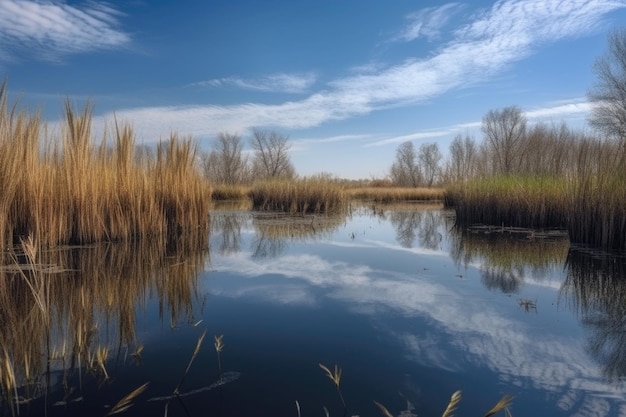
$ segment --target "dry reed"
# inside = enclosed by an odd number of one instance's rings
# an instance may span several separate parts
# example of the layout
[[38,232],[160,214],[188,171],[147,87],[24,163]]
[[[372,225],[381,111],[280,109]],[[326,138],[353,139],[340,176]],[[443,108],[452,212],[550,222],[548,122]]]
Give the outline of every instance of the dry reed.
[[250,194],[253,204],[253,208],[259,210],[268,210],[302,214],[311,213],[331,213],[340,211],[346,207],[346,198],[343,189],[336,182],[320,177],[313,177],[291,180],[272,180],[260,182],[253,184]]
[[423,201],[427,202],[434,201],[441,201],[444,197],[444,189],[440,188],[433,188],[419,187],[415,188],[407,187],[360,187],[356,188],[350,188],[345,191],[350,198],[354,199],[371,201],[383,203],[390,203],[412,201]]
[[67,100],[65,107],[65,121],[59,136],[50,134],[38,113],[31,114],[17,110],[17,104],[9,106],[5,81],[0,87],[0,187],[3,191],[0,197],[0,248],[18,241],[19,236],[31,235],[43,246],[123,240],[159,235],[175,235],[186,229],[207,228],[210,197],[210,187],[196,166],[196,145],[189,139],[182,139],[173,134],[167,142],[160,143],[154,158],[136,152],[134,133],[129,125],[115,125],[112,141],[106,133],[97,145],[92,134],[92,107],[88,102],[81,112],[76,112]]

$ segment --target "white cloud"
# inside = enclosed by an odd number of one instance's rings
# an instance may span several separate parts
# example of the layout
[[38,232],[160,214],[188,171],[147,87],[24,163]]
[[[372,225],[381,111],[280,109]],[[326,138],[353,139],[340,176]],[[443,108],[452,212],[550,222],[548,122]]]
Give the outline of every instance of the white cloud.
[[564,103],[557,103],[552,106],[534,109],[535,110],[529,110],[524,112],[528,119],[539,119],[556,118],[561,119],[573,117],[582,117],[589,114],[593,105],[587,101],[582,99],[580,100]]
[[409,134],[397,136],[377,141],[366,145],[366,147],[381,146],[396,143],[400,143],[408,141],[427,139],[435,138],[449,135],[454,132],[454,127],[441,130],[429,130],[411,133]]
[[130,36],[119,29],[119,18],[122,14],[109,4],[90,2],[77,5],[70,5],[62,1],[50,0],[0,0],[0,56],[10,57],[28,54],[40,59],[57,60],[68,54],[121,47],[130,43]]
[[233,86],[244,89],[271,92],[294,93],[303,93],[308,91],[315,84],[317,76],[311,72],[302,74],[287,74],[283,73],[273,74],[257,79],[246,79],[235,77],[230,77],[194,83],[193,85],[201,86],[220,87]]
[[430,40],[434,39],[438,37],[442,28],[446,25],[451,17],[463,7],[455,2],[438,7],[426,8],[406,16],[410,23],[392,40],[401,41],[412,41],[421,37],[425,37]]
[[[598,27],[607,13],[626,7],[626,2],[619,0],[583,0],[573,1],[551,0],[506,0],[497,2],[491,9],[482,10],[474,15],[470,21],[455,31],[453,39],[426,58],[412,57],[397,65],[342,78],[329,83],[327,89],[319,91],[302,100],[273,104],[248,103],[230,106],[198,106],[152,107],[117,111],[117,116],[128,117],[146,140],[155,140],[172,130],[197,136],[213,135],[221,131],[243,132],[252,127],[267,126],[290,129],[301,129],[315,127],[327,122],[366,114],[376,110],[426,101],[454,89],[485,82],[508,66],[525,58],[541,45],[566,38],[583,36]],[[297,77],[282,74],[255,82],[234,79],[214,80],[207,83],[217,85],[231,83],[256,89],[289,88],[296,90],[311,86],[314,80],[312,76]],[[579,107],[565,107],[557,111],[579,111]],[[395,143],[401,138],[394,138],[380,144]],[[431,136],[442,136],[443,132],[429,132]]]
[[[593,104],[583,99],[577,99],[573,100],[556,102],[551,105],[524,111],[524,114],[530,122],[537,122],[547,120],[551,120],[558,121],[570,119],[581,119],[586,117],[592,108]],[[379,146],[416,140],[425,140],[454,135],[473,132],[479,132],[481,127],[481,121],[475,121],[447,126],[436,129],[430,129],[414,132],[408,134],[386,138],[364,145],[367,147]]]

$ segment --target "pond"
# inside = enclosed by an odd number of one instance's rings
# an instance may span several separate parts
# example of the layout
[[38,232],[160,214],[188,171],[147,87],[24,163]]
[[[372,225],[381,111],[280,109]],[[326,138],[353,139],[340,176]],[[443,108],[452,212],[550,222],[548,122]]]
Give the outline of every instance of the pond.
[[[98,245],[36,253],[27,268],[21,255],[1,270],[4,285],[0,290],[0,377],[3,415],[79,415],[256,416],[384,416],[374,401],[381,404],[394,416],[441,416],[455,390],[463,393],[455,415],[485,415],[505,394],[513,397],[509,410],[513,416],[626,416],[626,263],[623,258],[571,247],[563,233],[481,228],[460,231],[454,227],[454,213],[437,206],[404,204],[400,206],[358,205],[342,217],[309,216],[297,217],[226,207],[211,211],[211,234],[186,241]],[[329,376],[341,371],[338,388]]]

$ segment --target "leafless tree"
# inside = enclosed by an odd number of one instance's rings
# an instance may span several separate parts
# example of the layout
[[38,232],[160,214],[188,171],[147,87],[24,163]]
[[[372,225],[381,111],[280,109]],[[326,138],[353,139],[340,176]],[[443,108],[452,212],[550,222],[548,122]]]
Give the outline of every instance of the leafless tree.
[[496,173],[510,174],[515,172],[519,167],[520,158],[526,131],[526,119],[519,107],[515,106],[506,107],[501,110],[491,110],[483,117],[482,124],[482,129],[487,150],[491,153],[494,163],[493,168]]
[[439,177],[441,173],[441,169],[440,164],[443,157],[436,143],[432,143],[428,144],[424,144],[420,145],[418,157],[419,165],[422,172],[424,182],[428,187],[432,187],[435,182]]
[[417,162],[417,156],[412,142],[406,141],[400,145],[396,151],[396,159],[392,165],[390,172],[391,178],[394,184],[401,186],[410,186],[415,187],[419,186],[422,180],[422,175]]
[[590,124],[595,128],[609,137],[619,140],[622,146],[622,152],[626,152],[626,27],[610,33],[608,40],[608,51],[595,62],[594,69],[597,79],[595,84],[589,92],[588,96],[594,104],[589,120]]
[[204,172],[209,179],[220,184],[238,184],[246,181],[248,176],[248,163],[247,158],[243,153],[243,147],[244,143],[240,135],[226,133],[220,133],[215,140],[213,147],[210,153],[204,156],[203,160]]
[[289,154],[290,145],[288,142],[289,136],[272,131],[258,130],[254,129],[250,144],[254,152],[253,163],[253,169],[255,177],[259,178],[293,178],[295,175],[295,170],[291,162]]
[[450,182],[457,183],[466,181],[474,177],[477,171],[476,166],[478,155],[478,148],[474,139],[468,135],[464,137],[459,134],[454,139],[450,145],[449,150],[449,158],[446,165],[446,180]]

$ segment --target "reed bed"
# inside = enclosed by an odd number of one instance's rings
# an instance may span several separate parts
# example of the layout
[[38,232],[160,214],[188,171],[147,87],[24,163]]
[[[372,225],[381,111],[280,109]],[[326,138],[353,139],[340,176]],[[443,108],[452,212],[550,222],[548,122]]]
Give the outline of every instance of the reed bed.
[[347,205],[347,199],[342,187],[335,182],[321,177],[313,177],[291,180],[272,180],[260,182],[253,184],[250,194],[254,210],[277,211],[302,214],[313,213],[332,213],[342,211]]
[[447,188],[445,195],[445,205],[454,207],[458,225],[485,224],[509,227],[544,228],[566,228],[569,205],[568,185],[567,180],[551,177],[515,176],[497,176],[475,180]]
[[444,196],[444,188],[433,188],[419,187],[415,188],[405,187],[360,187],[358,188],[350,188],[345,191],[351,199],[364,200],[385,203],[405,202],[414,201],[426,202],[439,201],[443,200]]
[[211,199],[214,201],[241,200],[249,198],[251,190],[251,186],[241,185],[215,184],[212,187]]
[[612,175],[597,175],[587,178],[581,178],[571,184],[567,229],[572,242],[587,244],[597,248],[622,250],[626,249],[626,173],[617,173]]
[[622,250],[626,247],[626,177],[618,173],[610,175],[593,175],[570,178],[511,176],[490,177],[471,181],[463,185],[452,186],[446,191],[445,205],[455,209],[458,225],[484,224],[508,227],[521,227],[539,229],[567,229],[571,241],[607,250]]
[[38,114],[30,114],[8,105],[5,82],[0,87],[0,231],[0,249],[18,241],[20,236],[32,235],[42,246],[47,246],[133,239],[158,235],[174,236],[184,230],[207,228],[210,199],[210,187],[196,166],[196,145],[190,140],[172,134],[168,141],[159,144],[154,158],[137,153],[133,129],[128,125],[115,125],[111,136],[105,133],[98,145],[92,136],[92,110],[88,103],[81,112],[76,112],[67,101],[65,108],[65,123],[58,134],[50,133]]

